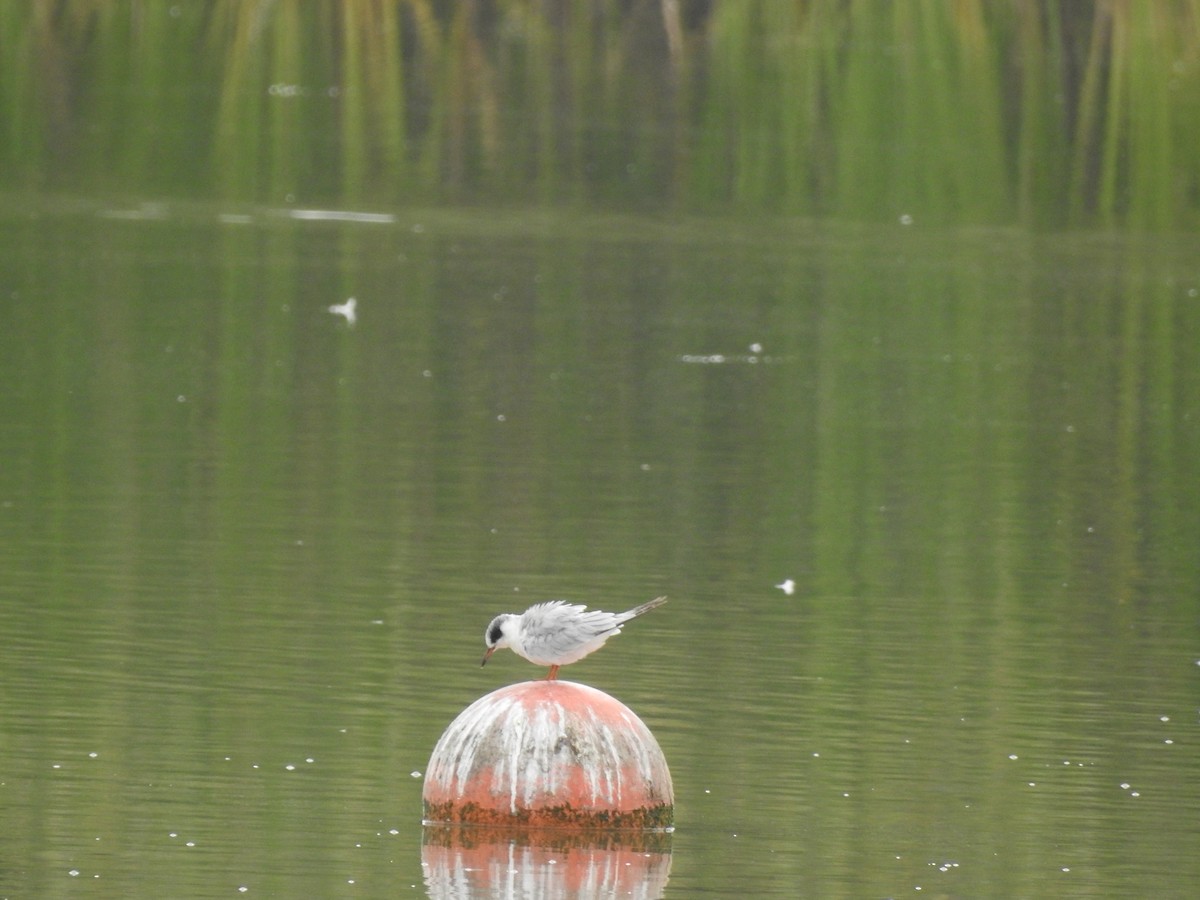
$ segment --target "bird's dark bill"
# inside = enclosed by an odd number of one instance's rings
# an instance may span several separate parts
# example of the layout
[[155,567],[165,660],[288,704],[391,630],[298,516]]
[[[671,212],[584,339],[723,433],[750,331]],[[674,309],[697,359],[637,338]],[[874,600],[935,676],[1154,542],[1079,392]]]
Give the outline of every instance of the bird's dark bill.
[[494,647],[489,647],[486,651],[481,662],[481,667],[483,667],[486,663],[496,648]]

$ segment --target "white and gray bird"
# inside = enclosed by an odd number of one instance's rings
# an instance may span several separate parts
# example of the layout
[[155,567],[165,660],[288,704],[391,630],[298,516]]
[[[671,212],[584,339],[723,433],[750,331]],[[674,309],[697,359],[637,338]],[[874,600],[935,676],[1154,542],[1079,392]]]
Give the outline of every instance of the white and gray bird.
[[621,625],[662,605],[668,598],[661,596],[622,613],[612,613],[600,610],[586,611],[588,607],[559,600],[536,604],[520,614],[507,613],[496,616],[486,629],[484,638],[487,649],[480,666],[485,664],[496,649],[510,648],[518,655],[535,664],[551,667],[546,680],[555,680],[560,666],[576,662],[603,646],[608,638],[621,632]]

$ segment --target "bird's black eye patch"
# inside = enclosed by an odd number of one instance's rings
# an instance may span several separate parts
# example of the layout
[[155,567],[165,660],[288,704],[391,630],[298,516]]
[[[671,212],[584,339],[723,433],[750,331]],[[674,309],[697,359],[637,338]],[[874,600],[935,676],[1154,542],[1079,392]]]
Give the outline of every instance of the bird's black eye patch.
[[489,644],[496,644],[501,638],[503,633],[500,623],[494,623],[488,633],[488,640]]

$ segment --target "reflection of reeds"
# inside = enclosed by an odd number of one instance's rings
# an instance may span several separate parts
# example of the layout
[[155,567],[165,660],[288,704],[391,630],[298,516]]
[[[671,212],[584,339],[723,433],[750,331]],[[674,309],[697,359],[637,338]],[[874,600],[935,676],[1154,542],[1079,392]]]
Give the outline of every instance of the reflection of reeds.
[[469,197],[567,199],[593,196],[651,200],[694,208],[733,203],[737,208],[878,218],[900,214],[958,221],[1127,224],[1157,228],[1195,225],[1200,188],[1200,4],[1195,0],[1082,4],[922,0],[897,5],[855,0],[751,0],[694,6],[663,0],[661,8],[603,0],[543,4],[527,0],[486,0],[449,4],[425,0],[287,0],[265,5],[219,0],[202,7],[64,0],[59,5],[0,3],[0,161],[9,180],[50,180],[66,147],[82,171],[146,191],[169,185],[253,200],[294,195],[355,202]]

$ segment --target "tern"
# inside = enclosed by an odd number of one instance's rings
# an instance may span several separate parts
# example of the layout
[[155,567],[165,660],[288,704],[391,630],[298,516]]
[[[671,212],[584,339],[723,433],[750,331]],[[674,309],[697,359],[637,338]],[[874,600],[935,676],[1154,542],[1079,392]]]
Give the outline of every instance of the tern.
[[485,665],[496,649],[510,648],[518,655],[535,664],[550,667],[546,680],[555,680],[561,666],[576,662],[603,646],[608,638],[621,632],[621,625],[662,605],[668,598],[662,596],[621,613],[614,613],[598,610],[588,611],[586,606],[559,600],[536,604],[520,614],[507,613],[496,616],[486,629],[484,638],[487,649],[480,666]]

